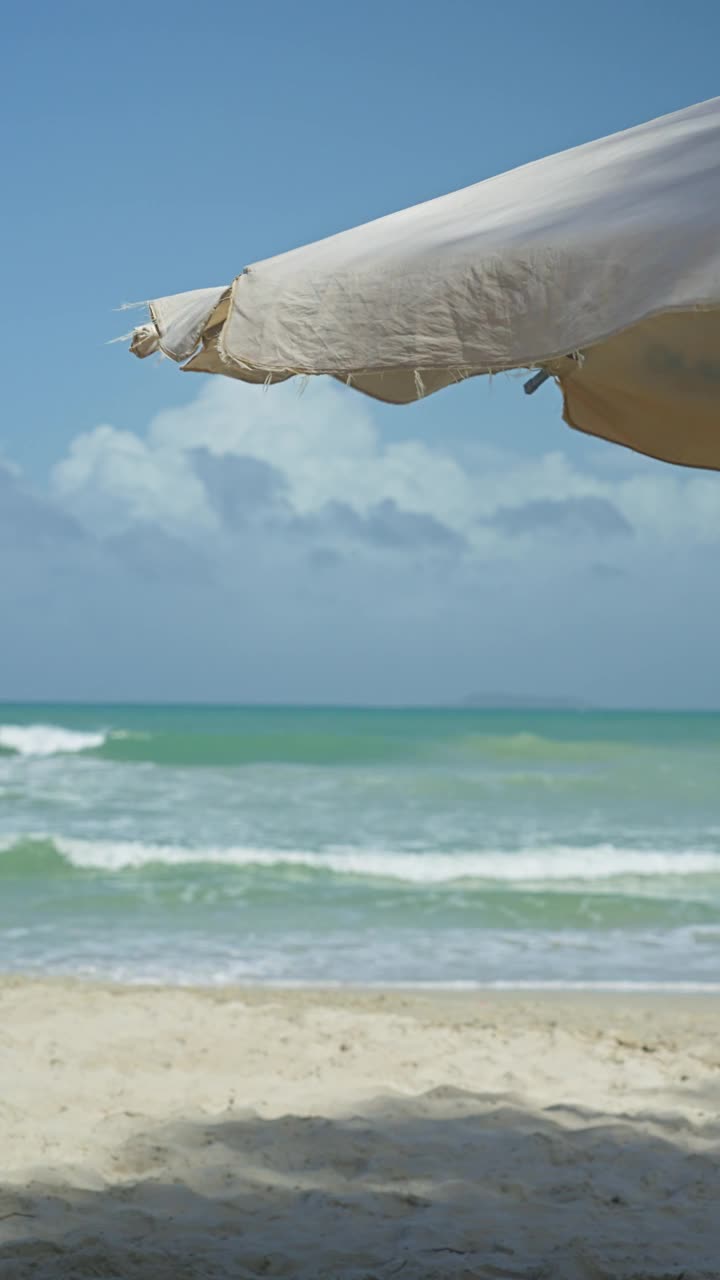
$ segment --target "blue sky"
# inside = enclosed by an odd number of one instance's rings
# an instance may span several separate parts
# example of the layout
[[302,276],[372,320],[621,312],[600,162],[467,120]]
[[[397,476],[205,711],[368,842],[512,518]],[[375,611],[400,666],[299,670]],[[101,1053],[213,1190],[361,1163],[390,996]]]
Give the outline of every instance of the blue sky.
[[527,401],[515,382],[471,383],[404,410],[377,406],[321,383],[301,399],[280,389],[270,395],[184,376],[165,364],[137,363],[106,340],[129,325],[112,310],[122,302],[230,280],[245,264],[538,157],[717,94],[720,9],[714,2],[557,3],[543,21],[535,4],[462,0],[244,5],[159,3],[139,8],[67,1],[14,6],[5,14],[0,81],[6,115],[2,339],[5,356],[0,434],[0,563],[5,601],[0,688],[1,697],[190,697],[364,701],[453,699],[472,689],[574,694],[603,702],[720,705],[715,657],[718,611],[711,597],[720,531],[720,480],[641,461],[562,427],[554,388]]

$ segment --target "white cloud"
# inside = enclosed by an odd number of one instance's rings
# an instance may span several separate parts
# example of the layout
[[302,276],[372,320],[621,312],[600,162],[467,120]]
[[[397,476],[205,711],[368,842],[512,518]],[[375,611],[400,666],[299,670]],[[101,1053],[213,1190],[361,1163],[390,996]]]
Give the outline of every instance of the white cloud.
[[316,513],[329,503],[342,501],[361,514],[385,500],[393,501],[400,509],[429,515],[457,530],[471,522],[474,503],[469,477],[450,455],[414,442],[382,445],[366,402],[328,383],[312,383],[302,395],[293,384],[266,391],[218,380],[205,383],[196,399],[181,408],[164,411],[154,418],[144,439],[106,425],[74,439],[69,455],[55,467],[52,478],[54,492],[92,526],[151,520],[176,529],[181,523],[211,529],[214,517],[192,459],[199,448],[213,455],[249,457],[269,464],[285,475],[289,500],[298,515]]
[[130,432],[103,425],[75,438],[66,457],[57,464],[52,473],[52,488],[57,499],[65,503],[88,527],[103,533],[119,532],[135,523],[153,522],[164,528],[195,526],[209,529],[215,521],[203,487],[181,450],[156,448],[150,436],[146,442]]
[[384,443],[374,423],[372,403],[330,382],[312,381],[302,395],[292,383],[265,391],[222,379],[208,379],[188,404],[161,412],[152,421],[144,438],[107,425],[77,437],[52,474],[53,493],[93,530],[118,533],[136,523],[155,524],[169,532],[198,537],[218,531],[219,519],[196,464],[198,449],[218,457],[251,458],[277,469],[291,508],[299,516],[313,515],[338,502],[363,515],[390,501],[401,511],[426,515],[463,537],[480,559],[525,556],[538,539],[529,528],[527,538],[508,538],[493,518],[497,514],[539,503],[589,500],[611,505],[634,531],[636,548],[655,551],[664,545],[715,543],[720,537],[720,483],[714,476],[682,471],[638,459],[630,467],[600,468],[578,465],[557,451],[538,457],[478,448],[473,463],[454,455],[444,444],[440,428],[434,447],[413,440]]
[[187,383],[195,398],[155,417],[143,435],[106,425],[78,437],[53,471],[51,496],[32,492],[17,472],[0,466],[0,569],[4,603],[2,688],[3,696],[410,701],[459,697],[473,689],[569,694],[608,703],[720,704],[716,654],[718,607],[711,589],[720,532],[720,477],[663,467],[615,450],[599,455],[591,441],[575,462],[557,450],[537,457],[449,439],[439,426],[432,446],[415,440],[388,443],[377,429],[373,404],[330,383],[313,383],[301,397],[291,384],[264,392],[219,379]]

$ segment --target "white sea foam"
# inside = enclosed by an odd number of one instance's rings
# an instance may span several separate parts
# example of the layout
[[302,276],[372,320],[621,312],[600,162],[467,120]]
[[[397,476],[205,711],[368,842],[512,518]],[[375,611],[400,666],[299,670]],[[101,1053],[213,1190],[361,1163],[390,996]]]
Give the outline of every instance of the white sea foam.
[[675,852],[627,849],[607,844],[589,848],[565,846],[509,852],[410,853],[354,848],[337,848],[325,851],[289,850],[248,847],[190,847],[129,841],[98,841],[50,836],[59,852],[76,868],[116,871],[153,865],[221,865],[252,868],[296,867],[355,877],[391,880],[421,885],[439,884],[470,880],[535,885],[549,883],[598,882],[630,878],[681,877],[720,874],[720,852],[694,850]]
[[107,737],[106,732],[81,732],[53,725],[40,724],[20,725],[7,724],[0,726],[0,747],[26,757],[47,757],[59,754],[74,753],[95,749],[103,745]]

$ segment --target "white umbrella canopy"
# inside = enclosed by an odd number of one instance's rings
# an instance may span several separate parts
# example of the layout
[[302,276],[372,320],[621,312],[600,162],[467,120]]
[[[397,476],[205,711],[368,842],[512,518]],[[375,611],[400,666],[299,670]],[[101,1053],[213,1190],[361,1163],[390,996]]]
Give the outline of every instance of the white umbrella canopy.
[[561,388],[568,425],[676,464],[720,469],[720,102],[718,98],[632,129],[567,151],[245,268],[232,284],[178,294],[149,302],[150,322],[134,331],[130,350],[142,358],[158,350],[191,371],[220,374],[255,383],[275,383],[296,375],[330,375],[369,395],[391,403],[408,403],[470,376],[535,368],[556,379]]

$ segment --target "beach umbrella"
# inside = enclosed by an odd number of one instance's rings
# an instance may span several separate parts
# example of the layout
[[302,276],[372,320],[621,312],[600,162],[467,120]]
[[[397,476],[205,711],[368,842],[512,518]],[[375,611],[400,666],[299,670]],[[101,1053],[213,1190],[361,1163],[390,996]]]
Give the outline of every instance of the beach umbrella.
[[720,102],[718,98],[643,125],[540,160],[469,187],[244,268],[232,283],[163,297],[149,303],[150,319],[132,334],[131,350],[141,358],[159,350],[189,371],[218,374],[257,384],[272,384],[299,375],[328,375],[379,400],[404,405],[469,377],[519,369],[537,370],[524,386],[531,393],[550,377],[560,386],[568,425],[668,461],[696,467],[720,468]]

